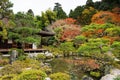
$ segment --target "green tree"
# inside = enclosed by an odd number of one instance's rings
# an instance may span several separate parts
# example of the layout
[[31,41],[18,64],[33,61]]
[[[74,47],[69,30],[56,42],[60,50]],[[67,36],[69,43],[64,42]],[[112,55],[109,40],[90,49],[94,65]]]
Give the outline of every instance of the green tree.
[[81,36],[76,36],[74,40],[73,41],[77,48],[82,44],[84,44],[87,40],[88,39],[84,36],[80,35]]
[[120,59],[120,42],[116,41],[114,41],[112,45],[111,44],[113,54],[118,58]]
[[5,17],[10,18],[13,16],[13,11],[12,13],[11,7],[13,7],[13,4],[8,0],[1,0],[0,3],[0,19],[7,18]]
[[61,43],[59,47],[59,49],[63,52],[64,56],[69,56],[70,52],[75,52],[75,49],[72,42],[63,42],[65,43]]
[[86,24],[90,24],[91,23],[91,19],[94,14],[97,13],[97,10],[92,7],[89,7],[85,9],[82,11],[82,14],[80,18],[78,18],[78,22],[85,25]]
[[29,9],[27,13],[28,14],[32,16],[34,16],[34,11],[33,13],[32,9]]
[[84,10],[84,6],[77,6],[75,9],[70,11],[69,16],[70,17],[75,19],[79,18],[80,15],[82,15],[82,11]]
[[41,16],[36,16],[35,19],[35,23],[37,27],[43,29],[54,22],[56,19],[56,13],[50,9],[49,9],[44,12],[42,12]]
[[85,43],[81,45],[78,49],[79,54],[82,55],[87,55],[88,56],[92,54],[93,53],[100,54],[101,53],[105,53],[110,50],[109,41],[110,40],[99,38],[95,39],[89,39],[88,42]]
[[15,19],[16,27],[15,28],[10,30],[8,36],[9,38],[14,40],[16,42],[21,43],[23,48],[24,48],[24,44],[27,43],[34,43],[39,44],[40,42],[40,36],[37,35],[38,32],[40,32],[40,28],[37,28],[35,24],[34,17],[30,15],[32,14],[23,13],[21,12],[17,12],[19,13],[15,14]]
[[30,15],[32,14],[28,14],[23,12],[17,12],[19,13],[15,14],[15,20],[14,18],[16,25],[16,27],[25,27],[23,26],[35,27],[34,17],[32,16]]
[[27,27],[17,27],[19,28],[14,28],[13,32],[9,32],[9,35],[8,35],[10,39],[12,39],[16,42],[21,43],[23,48],[24,48],[24,44],[27,43],[33,43],[40,44],[40,36],[37,35],[38,31],[39,32],[41,31],[38,29]]
[[8,35],[7,37],[9,29],[12,29],[15,25],[16,24],[12,21],[13,17],[13,12],[11,8],[13,5],[9,0],[1,0],[0,3],[0,36],[3,41],[6,39],[8,39]]
[[94,5],[93,0],[87,0],[86,2],[86,6],[89,7],[93,7]]
[[57,19],[63,19],[67,18],[67,16],[65,12],[63,10],[60,3],[55,3],[55,5],[53,11],[55,11],[57,15]]

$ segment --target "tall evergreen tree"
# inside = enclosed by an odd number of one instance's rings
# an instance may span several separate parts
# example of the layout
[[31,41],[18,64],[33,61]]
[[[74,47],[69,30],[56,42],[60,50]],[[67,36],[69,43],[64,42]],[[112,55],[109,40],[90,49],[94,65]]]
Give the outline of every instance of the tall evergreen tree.
[[55,11],[57,14],[57,19],[63,19],[67,18],[67,16],[65,12],[63,10],[60,3],[55,3],[55,5],[53,11]]
[[93,7],[94,5],[93,0],[87,0],[86,2],[86,6],[89,7]]
[[33,13],[32,9],[29,9],[27,13],[28,14],[32,16],[34,16],[34,11]]
[[6,18],[11,18],[13,14],[12,10],[9,8],[13,7],[13,4],[8,0],[0,0],[0,19],[2,19],[8,17]]
[[69,16],[70,17],[76,19],[81,15],[82,15],[82,11],[84,10],[84,6],[78,6],[72,11],[70,11]]
[[13,12],[11,8],[13,5],[9,0],[0,0],[0,39],[4,41],[4,40],[8,39],[8,35],[7,37],[9,29],[13,28],[15,25],[16,24],[12,21],[13,17]]

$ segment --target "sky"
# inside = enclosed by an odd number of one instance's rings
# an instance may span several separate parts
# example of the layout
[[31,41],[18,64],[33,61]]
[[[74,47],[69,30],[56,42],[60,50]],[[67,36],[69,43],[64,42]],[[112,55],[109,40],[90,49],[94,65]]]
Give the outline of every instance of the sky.
[[[52,11],[54,7],[56,2],[60,3],[61,4],[64,11],[65,11],[68,15],[71,9],[74,10],[77,6],[84,5],[85,4],[87,0],[9,0],[14,4],[12,8],[14,13],[16,13],[20,11],[23,12],[27,12],[29,9],[33,9],[31,10],[33,11],[35,15],[41,15],[42,10],[44,12],[50,8]],[[102,1],[100,0],[93,0],[94,2],[97,1]]]

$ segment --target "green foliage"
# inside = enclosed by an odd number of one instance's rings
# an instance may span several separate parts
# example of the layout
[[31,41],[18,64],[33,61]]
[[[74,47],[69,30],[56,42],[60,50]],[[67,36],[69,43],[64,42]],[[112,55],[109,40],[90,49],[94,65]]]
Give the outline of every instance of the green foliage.
[[55,11],[57,15],[57,19],[63,19],[67,18],[67,16],[65,12],[63,10],[60,3],[55,3],[54,10],[52,11]]
[[36,27],[35,24],[33,16],[31,16],[31,14],[24,13],[22,12],[17,12],[19,13],[15,14],[15,20],[14,18],[16,26],[17,27],[26,27],[24,26],[30,27],[34,27],[35,28]]
[[21,69],[20,65],[5,65],[7,66],[3,66],[5,67],[0,70],[0,75],[4,76],[5,75],[14,74],[18,74],[22,72],[22,67]]
[[8,74],[10,75],[5,75],[0,78],[0,80],[11,80],[15,77],[17,76],[14,74]]
[[46,58],[45,54],[38,54],[36,58],[38,59],[36,60],[44,60]]
[[110,46],[114,49],[112,51],[114,55],[118,58],[120,58],[120,42],[114,41],[112,45]]
[[39,61],[33,59],[27,58],[26,59],[21,61],[17,60],[18,61],[13,62],[13,65],[18,65],[23,69],[27,68],[36,69],[40,69],[41,64],[40,63]]
[[29,15],[33,16],[34,18],[34,11],[33,13],[32,9],[29,9],[27,13]]
[[90,24],[91,23],[91,19],[94,14],[98,12],[96,11],[98,10],[94,9],[94,7],[91,7],[87,8],[82,11],[82,15],[78,18],[79,23],[84,24]]
[[2,28],[4,29],[1,31],[0,30],[0,35],[2,38],[2,40],[8,39],[8,35],[7,37],[8,33],[6,28]]
[[11,48],[9,52],[7,53],[12,54],[12,51],[15,50],[17,51],[17,54],[18,58],[21,56],[25,55],[23,49]]
[[2,19],[6,17],[7,17],[11,18],[13,14],[11,7],[14,5],[8,0],[1,0],[0,3],[1,8],[0,9],[0,19]]
[[72,42],[63,42],[65,43],[61,43],[59,47],[60,50],[63,51],[63,52],[65,55],[69,55],[70,52],[75,52],[75,49]]
[[54,46],[46,46],[42,47],[48,50],[53,53],[54,56],[57,56],[63,54],[63,53],[58,47]]
[[94,6],[93,0],[87,0],[86,2],[86,6],[89,7]]
[[69,16],[70,17],[76,19],[78,18],[78,16],[82,15],[82,10],[83,12],[84,8],[83,6],[77,6],[74,10],[70,11]]
[[106,32],[108,36],[119,36],[120,34],[120,28],[116,26],[117,27],[109,28],[108,28],[104,31]]
[[70,80],[70,76],[68,74],[59,72],[57,73],[51,74],[50,77],[52,80]]
[[47,10],[46,11],[41,13],[41,16],[36,16],[35,21],[36,26],[41,29],[43,29],[49,25],[52,24],[52,21],[53,23],[56,19],[56,13],[53,11],[49,9]]
[[40,70],[36,70],[32,69],[34,70],[28,70],[24,71],[18,76],[13,79],[14,80],[45,80],[46,74],[47,73],[45,73]]
[[81,36],[76,36],[74,40],[73,41],[76,46],[79,47],[79,45],[85,43],[87,39],[85,36],[79,35]]
[[4,66],[8,64],[9,64],[9,60],[7,59],[0,59],[0,66]]
[[14,39],[16,42],[25,43],[35,43],[39,44],[41,39],[40,38],[37,34],[40,30],[40,29],[33,28],[29,27],[18,27],[20,28],[16,28],[15,27],[14,32],[10,32],[8,36],[10,39]]
[[1,37],[3,41],[7,39],[8,39],[8,35],[11,28],[12,29],[14,26],[15,28],[15,23],[11,20],[9,20],[5,22],[4,20],[0,20],[0,29],[1,27],[0,33],[0,37]]
[[0,70],[0,75],[4,76],[4,75],[17,74],[15,75],[22,73],[23,70],[26,70],[26,68],[35,69],[37,70],[41,68],[41,65],[39,61],[27,58],[26,59],[21,61],[19,60],[13,62],[11,66],[10,64],[5,66],[3,66],[5,67]]
[[92,53],[97,53],[95,54],[100,53],[105,53],[110,50],[110,46],[107,45],[109,45],[109,41],[106,39],[99,38],[95,39],[89,39],[88,42],[85,43],[81,45],[78,49],[79,54],[84,55],[90,55]]
[[[94,3],[94,7],[99,10],[103,10],[102,11],[104,10],[105,11],[113,9],[115,7],[119,7],[120,1],[118,0],[112,1],[114,0],[101,0],[100,2],[96,2]],[[111,4],[111,2],[112,2],[112,3]]]
[[114,80],[120,80],[120,76],[116,76],[118,77],[114,78]]
[[90,75],[96,77],[100,77],[101,76],[100,72],[96,72],[92,71],[91,70]]

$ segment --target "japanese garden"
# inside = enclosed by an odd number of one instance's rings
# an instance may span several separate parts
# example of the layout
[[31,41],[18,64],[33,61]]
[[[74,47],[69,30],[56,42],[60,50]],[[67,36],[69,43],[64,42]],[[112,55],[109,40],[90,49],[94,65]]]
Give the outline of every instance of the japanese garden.
[[70,10],[69,15],[64,11],[61,3],[56,2],[53,9],[48,8],[47,10],[40,13],[40,15],[35,15],[32,9],[30,9],[26,12],[20,12],[14,13],[12,7],[15,5],[11,1],[7,0],[1,0],[0,3],[0,80],[120,80],[120,0],[103,0],[94,2],[91,0],[87,0],[85,5],[76,6],[75,10]]

